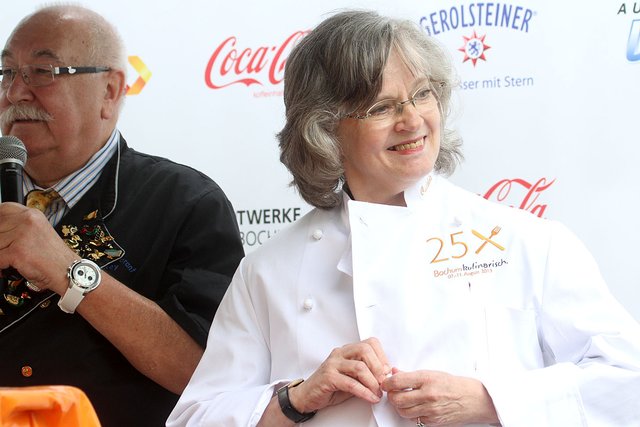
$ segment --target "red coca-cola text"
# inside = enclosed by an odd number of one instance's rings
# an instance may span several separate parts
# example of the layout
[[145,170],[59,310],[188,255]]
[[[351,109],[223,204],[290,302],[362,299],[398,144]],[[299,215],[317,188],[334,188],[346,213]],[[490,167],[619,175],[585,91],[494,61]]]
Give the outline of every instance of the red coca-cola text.
[[[291,35],[279,46],[261,46],[254,50],[250,48],[236,48],[237,40],[235,36],[228,37],[215,49],[208,62],[205,72],[205,84],[212,89],[220,89],[235,84],[241,83],[247,86],[255,84],[264,85],[263,79],[275,86],[282,82],[285,63],[291,49],[296,42],[310,31],[296,31]],[[262,71],[266,71],[266,77]]]
[[[542,218],[547,207],[547,204],[535,204],[543,191],[548,189],[555,181],[555,178],[548,183],[546,178],[541,178],[536,182],[532,184],[525,180],[516,178],[517,179],[504,179],[499,181],[495,184],[482,196],[490,201],[493,196],[497,202],[510,203],[507,199],[518,200],[517,189],[523,189],[526,191],[523,196],[518,207],[528,211]],[[514,208],[517,204],[510,204]]]

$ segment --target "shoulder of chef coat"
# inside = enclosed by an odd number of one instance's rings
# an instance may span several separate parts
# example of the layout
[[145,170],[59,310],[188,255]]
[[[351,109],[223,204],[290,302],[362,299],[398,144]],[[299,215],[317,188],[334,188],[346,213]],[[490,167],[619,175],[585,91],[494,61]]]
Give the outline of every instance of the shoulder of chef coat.
[[296,221],[279,231],[258,248],[246,255],[243,264],[249,264],[256,268],[265,267],[272,269],[279,263],[285,262],[288,267],[295,265],[303,256],[307,245],[321,243],[332,246],[343,245],[348,235],[348,225],[345,212],[344,201],[338,206],[331,209],[324,209],[314,208]]
[[442,215],[451,216],[453,222],[470,225],[481,223],[486,223],[490,224],[500,222],[519,228],[523,227],[525,231],[530,228],[549,228],[552,221],[541,218],[527,211],[488,200],[477,194],[457,186],[444,177],[433,173],[429,187],[420,198],[414,197],[420,207],[428,211],[435,207],[444,206]]

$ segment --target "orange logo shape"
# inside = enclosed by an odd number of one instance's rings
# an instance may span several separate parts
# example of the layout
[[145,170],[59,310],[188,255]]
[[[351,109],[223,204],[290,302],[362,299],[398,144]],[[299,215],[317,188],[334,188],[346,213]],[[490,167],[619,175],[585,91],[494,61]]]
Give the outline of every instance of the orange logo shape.
[[135,95],[139,94],[151,77],[151,72],[144,63],[138,56],[129,56],[128,60],[134,69],[138,72],[139,76],[132,86],[127,85],[126,90],[126,95]]

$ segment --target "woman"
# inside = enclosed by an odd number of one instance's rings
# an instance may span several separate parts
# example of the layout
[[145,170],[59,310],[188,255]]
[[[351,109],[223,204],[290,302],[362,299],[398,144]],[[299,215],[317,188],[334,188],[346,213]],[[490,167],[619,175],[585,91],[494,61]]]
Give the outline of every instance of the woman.
[[442,176],[452,172],[460,156],[460,140],[445,128],[452,84],[452,69],[442,50],[410,22],[385,18],[371,12],[349,11],[328,18],[300,42],[290,55],[285,73],[286,126],[279,135],[282,161],[288,167],[303,198],[317,208],[244,259],[214,320],[205,354],[167,425],[238,426],[286,426],[301,422],[319,426],[387,426],[497,424],[523,426],[631,425],[640,419],[640,328],[609,294],[593,261],[581,243],[562,226],[524,212],[492,203],[452,185]]

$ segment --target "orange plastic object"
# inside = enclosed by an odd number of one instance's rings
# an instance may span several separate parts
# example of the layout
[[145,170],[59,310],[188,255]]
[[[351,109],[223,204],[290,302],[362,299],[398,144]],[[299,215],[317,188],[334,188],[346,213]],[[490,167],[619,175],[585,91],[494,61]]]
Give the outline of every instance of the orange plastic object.
[[100,427],[100,423],[92,405],[84,392],[77,388],[69,386],[36,386],[32,387],[6,388],[0,387],[0,427]]

